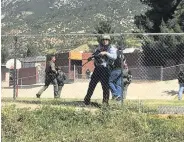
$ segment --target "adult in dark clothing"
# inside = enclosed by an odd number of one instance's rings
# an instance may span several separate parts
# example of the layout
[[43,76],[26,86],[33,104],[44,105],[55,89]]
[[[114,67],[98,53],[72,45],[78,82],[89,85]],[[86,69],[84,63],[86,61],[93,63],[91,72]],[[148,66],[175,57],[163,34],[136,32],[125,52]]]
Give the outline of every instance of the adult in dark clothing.
[[64,81],[66,80],[66,76],[64,72],[62,71],[60,67],[58,67],[57,77],[58,89],[58,96],[60,99],[62,89],[64,85]]
[[117,48],[111,45],[110,42],[111,40],[109,35],[103,35],[102,38],[102,42],[98,47],[95,52],[95,54],[98,50],[99,52],[98,56],[94,57],[94,61],[95,67],[93,74],[92,74],[88,89],[87,93],[84,99],[84,103],[87,105],[91,104],[90,103],[90,100],[98,82],[101,82],[102,87],[103,91],[103,103],[108,104],[109,98],[109,93],[110,95],[109,89],[109,85],[108,85],[110,73],[109,66],[110,63],[117,58]]
[[181,69],[178,75],[179,91],[178,96],[178,100],[182,100],[182,97],[184,89],[184,69]]
[[47,63],[45,71],[45,85],[41,88],[37,94],[36,93],[37,98],[40,98],[41,94],[47,89],[50,84],[53,84],[54,88],[54,98],[58,98],[58,85],[56,77],[57,77],[57,73],[56,69],[55,64],[56,59],[55,56],[51,56],[51,60]]

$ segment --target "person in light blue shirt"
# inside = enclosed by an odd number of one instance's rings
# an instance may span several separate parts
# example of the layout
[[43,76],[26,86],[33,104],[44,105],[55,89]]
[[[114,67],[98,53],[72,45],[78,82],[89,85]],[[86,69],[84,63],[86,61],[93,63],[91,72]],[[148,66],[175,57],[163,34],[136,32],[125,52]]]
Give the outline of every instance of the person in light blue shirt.
[[115,60],[116,60],[117,56],[117,48],[111,44],[111,39],[109,35],[103,35],[102,38],[101,42],[95,51],[92,58],[94,59],[94,63],[95,67],[93,74],[92,74],[88,89],[87,93],[84,99],[84,103],[89,106],[91,98],[98,82],[100,82],[102,86],[103,92],[103,99],[102,103],[108,104],[109,98],[109,93],[110,95],[109,88],[109,83],[110,69],[109,67],[111,63]]

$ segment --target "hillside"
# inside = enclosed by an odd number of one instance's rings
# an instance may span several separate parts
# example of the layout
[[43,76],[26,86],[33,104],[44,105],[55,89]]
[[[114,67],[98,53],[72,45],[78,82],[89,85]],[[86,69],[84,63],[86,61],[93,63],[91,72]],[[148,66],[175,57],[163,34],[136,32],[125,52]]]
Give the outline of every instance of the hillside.
[[101,19],[108,19],[112,21],[116,32],[120,33],[121,32],[130,32],[136,29],[133,23],[135,15],[145,11],[146,7],[142,5],[139,1],[131,0],[86,0],[85,2],[82,0],[3,0],[2,3],[2,34],[8,33],[12,33],[16,32],[26,34],[51,33],[51,34],[68,33],[78,32],[81,33],[88,33],[94,31],[94,25],[98,23]]

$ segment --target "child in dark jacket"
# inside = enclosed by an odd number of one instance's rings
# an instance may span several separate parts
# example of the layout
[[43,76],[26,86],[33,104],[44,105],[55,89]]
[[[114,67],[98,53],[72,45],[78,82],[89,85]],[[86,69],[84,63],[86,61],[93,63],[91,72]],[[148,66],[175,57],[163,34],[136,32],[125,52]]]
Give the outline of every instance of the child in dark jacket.
[[62,89],[64,85],[64,81],[66,80],[66,76],[64,72],[62,71],[60,67],[58,67],[57,74],[58,90],[58,96],[60,97]]

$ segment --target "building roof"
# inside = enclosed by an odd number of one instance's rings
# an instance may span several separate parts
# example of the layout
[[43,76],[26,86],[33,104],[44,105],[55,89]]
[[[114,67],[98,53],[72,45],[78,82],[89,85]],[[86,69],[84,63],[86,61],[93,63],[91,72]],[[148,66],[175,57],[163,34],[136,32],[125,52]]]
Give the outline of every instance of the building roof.
[[127,48],[123,50],[123,53],[132,53],[136,51],[138,51],[142,52],[142,49],[138,48]]
[[31,57],[21,58],[19,60],[22,62],[41,62],[46,61],[46,56],[39,56],[35,57]]

